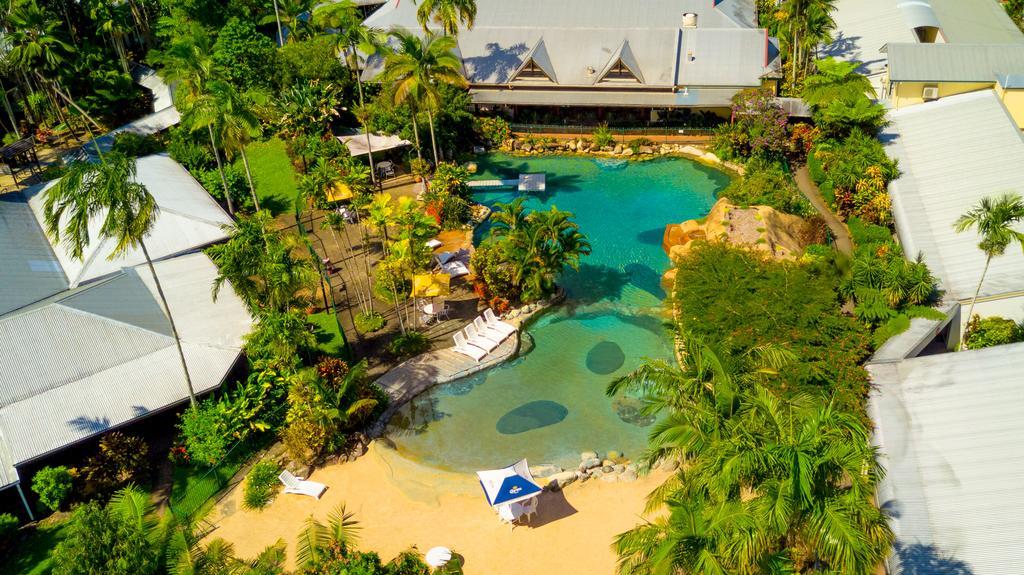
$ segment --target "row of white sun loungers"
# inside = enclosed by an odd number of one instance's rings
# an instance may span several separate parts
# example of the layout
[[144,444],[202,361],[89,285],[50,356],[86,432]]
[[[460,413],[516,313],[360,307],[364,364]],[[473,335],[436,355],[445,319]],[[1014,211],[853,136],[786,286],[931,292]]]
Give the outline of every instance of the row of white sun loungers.
[[512,325],[502,321],[495,316],[492,310],[488,308],[484,312],[483,316],[479,316],[462,331],[454,335],[455,346],[452,350],[462,355],[467,356],[479,362],[498,347],[506,339],[518,330]]

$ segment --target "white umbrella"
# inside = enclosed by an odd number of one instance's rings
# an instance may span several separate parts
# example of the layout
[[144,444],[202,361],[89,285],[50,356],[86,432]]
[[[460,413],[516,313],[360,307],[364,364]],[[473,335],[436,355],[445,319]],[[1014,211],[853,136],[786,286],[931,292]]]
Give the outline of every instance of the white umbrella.
[[445,547],[438,546],[430,549],[425,555],[425,559],[428,565],[435,568],[446,565],[452,559],[452,551]]

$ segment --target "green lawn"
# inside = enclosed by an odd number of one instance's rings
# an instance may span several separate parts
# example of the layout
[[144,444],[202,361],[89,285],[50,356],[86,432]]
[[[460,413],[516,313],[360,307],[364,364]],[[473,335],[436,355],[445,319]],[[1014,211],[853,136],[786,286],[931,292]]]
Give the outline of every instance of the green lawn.
[[[256,142],[249,145],[246,150],[260,207],[276,215],[292,210],[297,192],[298,177],[287,154],[285,142],[276,137],[264,142]],[[241,168],[241,159],[235,161]]]
[[187,517],[191,518],[202,517],[213,505],[215,495],[228,485],[230,480],[258,450],[264,447],[273,436],[267,433],[266,437],[251,438],[233,448],[214,470],[203,466],[175,465],[173,473],[173,483],[170,501],[170,506],[175,515],[180,518]]
[[330,312],[323,312],[307,316],[307,321],[318,328],[316,335],[318,344],[317,346],[320,351],[326,355],[334,357],[344,357],[344,342],[338,328],[338,324]]
[[49,554],[51,549],[66,537],[67,520],[50,519],[44,521],[30,532],[24,539],[16,543],[11,550],[11,556],[3,558],[8,570],[3,571],[12,575],[44,575],[50,573],[51,568]]

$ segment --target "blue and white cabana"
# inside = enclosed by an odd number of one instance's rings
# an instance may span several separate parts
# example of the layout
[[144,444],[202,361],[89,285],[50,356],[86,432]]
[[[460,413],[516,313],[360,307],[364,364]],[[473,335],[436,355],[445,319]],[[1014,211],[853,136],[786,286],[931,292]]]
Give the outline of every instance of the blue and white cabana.
[[490,506],[500,509],[535,497],[541,493],[542,489],[535,481],[530,472],[526,458],[510,466],[500,469],[476,472]]

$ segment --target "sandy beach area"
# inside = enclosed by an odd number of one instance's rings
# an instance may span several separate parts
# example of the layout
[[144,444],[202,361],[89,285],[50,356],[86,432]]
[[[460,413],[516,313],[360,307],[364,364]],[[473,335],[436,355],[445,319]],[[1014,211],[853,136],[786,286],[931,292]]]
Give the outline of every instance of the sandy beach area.
[[319,501],[305,496],[280,494],[262,511],[248,511],[241,506],[242,492],[240,484],[220,501],[208,518],[217,527],[208,537],[220,537],[232,543],[239,557],[253,557],[265,547],[283,538],[288,544],[289,566],[293,568],[296,537],[309,514],[322,520],[342,502],[362,526],[358,549],[377,552],[385,562],[413,545],[422,553],[435,546],[447,546],[464,557],[466,574],[500,575],[505,574],[577,573],[614,574],[616,557],[611,547],[613,536],[641,522],[645,496],[669,475],[659,471],[631,483],[608,483],[596,480],[573,484],[560,492],[545,492],[530,526],[512,528],[502,524],[486,503],[475,475],[450,473],[416,464],[376,441],[371,444],[368,454],[354,462],[318,469],[310,479],[327,484],[329,488]]

